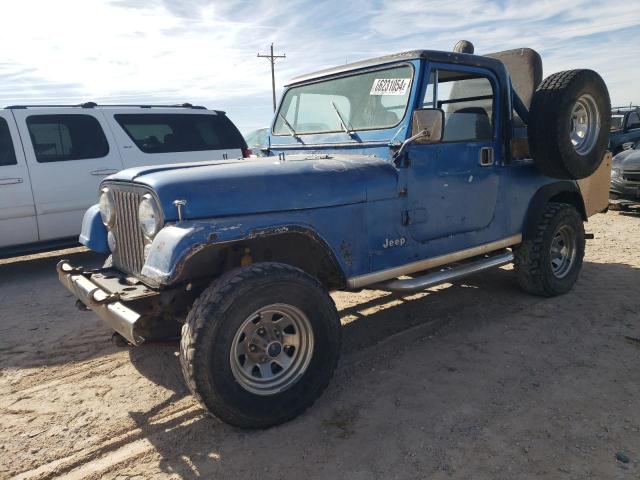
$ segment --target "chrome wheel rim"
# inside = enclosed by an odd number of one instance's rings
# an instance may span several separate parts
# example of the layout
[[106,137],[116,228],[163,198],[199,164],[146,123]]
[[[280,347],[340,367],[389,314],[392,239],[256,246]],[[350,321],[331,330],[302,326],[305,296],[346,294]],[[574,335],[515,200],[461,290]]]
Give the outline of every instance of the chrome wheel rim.
[[553,237],[550,250],[550,260],[552,272],[556,278],[563,278],[569,273],[574,263],[576,255],[576,247],[575,234],[572,228],[565,224],[557,229]]
[[314,340],[312,327],[308,318],[301,310],[291,305],[283,304],[273,304],[264,307],[250,315],[241,325],[234,337],[230,353],[230,361],[232,372],[239,385],[249,392],[260,395],[274,395],[292,386],[304,373],[308,367],[312,357]]
[[581,155],[588,154],[594,147],[597,141],[600,129],[600,121],[598,108],[594,98],[588,94],[584,94],[577,100],[572,109],[570,120],[570,139],[575,151]]

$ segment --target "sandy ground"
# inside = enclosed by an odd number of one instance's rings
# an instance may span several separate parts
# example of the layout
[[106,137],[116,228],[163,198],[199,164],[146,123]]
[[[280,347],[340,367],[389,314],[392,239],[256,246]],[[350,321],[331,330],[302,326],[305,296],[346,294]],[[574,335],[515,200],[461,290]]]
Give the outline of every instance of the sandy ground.
[[[178,365],[176,344],[156,344],[121,350],[110,343],[110,332],[94,315],[77,311],[69,294],[59,286],[53,269],[60,253],[0,263],[0,478],[128,478],[333,479],[486,478],[613,479],[640,478],[640,342],[625,337],[640,338],[640,216],[611,213],[597,216],[586,227],[597,237],[589,242],[581,281],[570,294],[550,300],[532,297],[518,291],[510,268],[499,269],[405,298],[380,292],[334,295],[345,325],[342,362],[327,393],[304,415],[286,425],[259,432],[238,431],[204,414],[186,391]],[[77,250],[64,253],[78,263],[95,266],[102,259],[90,253]],[[628,464],[615,458],[620,452],[627,456]]]

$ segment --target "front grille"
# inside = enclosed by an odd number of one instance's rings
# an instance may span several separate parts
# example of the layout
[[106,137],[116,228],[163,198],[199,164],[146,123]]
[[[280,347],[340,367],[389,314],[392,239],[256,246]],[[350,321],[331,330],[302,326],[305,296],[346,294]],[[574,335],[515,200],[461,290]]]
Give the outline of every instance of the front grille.
[[116,247],[113,253],[113,265],[117,268],[125,272],[132,274],[139,274],[144,263],[144,254],[145,238],[139,224],[138,215],[138,209],[139,203],[142,197],[142,193],[123,190],[119,190],[118,187],[112,189],[116,212],[116,221],[113,231],[116,241]]
[[640,182],[640,172],[625,172],[627,171],[623,172],[623,176],[624,180],[632,182]]

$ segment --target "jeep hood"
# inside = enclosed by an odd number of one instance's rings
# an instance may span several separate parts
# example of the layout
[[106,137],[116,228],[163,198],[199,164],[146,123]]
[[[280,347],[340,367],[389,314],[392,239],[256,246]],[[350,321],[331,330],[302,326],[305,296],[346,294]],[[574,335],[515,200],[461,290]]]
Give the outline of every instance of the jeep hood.
[[166,221],[177,220],[177,211],[173,203],[177,199],[186,200],[184,219],[194,219],[329,207],[397,197],[397,170],[390,162],[374,156],[358,155],[288,155],[283,159],[268,157],[223,161],[201,162],[132,168],[108,177],[105,182],[132,182],[152,188],[161,202]]

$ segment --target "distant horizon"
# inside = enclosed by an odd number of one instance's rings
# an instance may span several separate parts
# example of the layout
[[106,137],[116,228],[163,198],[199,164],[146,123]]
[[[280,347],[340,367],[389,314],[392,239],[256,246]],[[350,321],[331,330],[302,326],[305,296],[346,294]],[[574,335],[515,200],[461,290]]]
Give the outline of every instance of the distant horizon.
[[545,77],[556,71],[574,68],[590,68],[601,74],[609,87],[612,106],[619,107],[640,103],[640,91],[637,87],[640,63],[631,61],[634,47],[640,46],[640,3],[617,0],[602,2],[592,0],[523,2],[513,1],[463,0],[453,3],[411,0],[351,1],[348,6],[333,0],[315,3],[308,0],[294,0],[278,6],[266,0],[252,2],[196,0],[187,3],[176,0],[66,0],[63,5],[43,0],[24,0],[5,5],[0,40],[9,47],[0,63],[0,105],[31,104],[77,104],[89,101],[104,103],[171,104],[187,102],[225,111],[243,133],[270,125],[272,114],[270,63],[256,54],[266,52],[273,41],[276,54],[285,53],[288,58],[276,61],[276,83],[278,99],[285,84],[298,75],[341,64],[397,52],[421,48],[450,51],[460,38],[474,42],[477,54],[523,47],[533,48],[542,55]]

